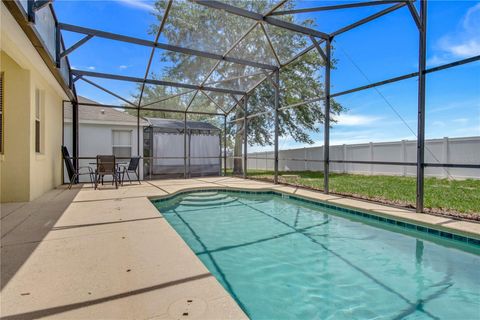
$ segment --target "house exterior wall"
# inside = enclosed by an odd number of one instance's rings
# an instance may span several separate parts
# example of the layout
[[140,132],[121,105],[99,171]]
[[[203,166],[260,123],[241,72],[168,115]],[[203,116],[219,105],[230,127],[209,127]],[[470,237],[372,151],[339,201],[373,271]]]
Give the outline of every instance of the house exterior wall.
[[4,151],[1,157],[0,163],[1,183],[1,202],[18,201],[27,201],[30,197],[30,189],[29,185],[30,175],[30,168],[29,164],[30,152],[28,144],[30,133],[30,120],[29,115],[30,101],[29,96],[23,93],[30,91],[30,71],[21,68],[12,58],[2,51],[1,54],[1,71],[4,72],[4,109],[3,113],[4,119]]
[[[124,125],[104,123],[84,123],[80,122],[79,127],[79,157],[95,157],[98,155],[107,155],[113,153],[113,130],[127,130],[132,132],[132,157],[137,155],[137,125]],[[67,147],[70,153],[72,153],[72,126],[71,122],[66,122],[64,125],[64,143]],[[79,160],[79,166],[90,166],[93,168],[96,166],[89,164],[96,161],[93,159],[88,160]],[[143,156],[143,127],[141,127],[140,134],[140,156]],[[142,180],[143,174],[143,164],[141,160],[139,165],[140,171],[140,177]],[[82,176],[79,182],[88,182],[90,181],[88,176]],[[68,176],[65,170],[64,174],[65,182],[68,182]]]
[[[61,184],[61,152],[60,148],[62,136],[62,100],[68,98],[30,41],[2,2],[0,6],[1,22],[1,58],[0,69],[4,74],[5,101],[4,106],[4,137],[5,147],[0,159],[1,187],[0,202],[13,202],[33,200],[47,191]],[[35,152],[35,92],[38,88],[41,93],[41,102],[42,106],[41,119],[42,146],[40,154]]]
[[45,82],[37,72],[32,72],[31,77],[30,96],[31,104],[30,112],[31,118],[30,125],[31,129],[30,132],[35,133],[35,90],[38,89],[42,91],[42,104],[44,104],[42,118],[42,149],[40,153],[35,153],[35,135],[30,133],[30,200],[37,198],[45,192],[61,184],[61,180],[62,176],[61,172],[62,162],[61,152],[62,136],[62,104],[63,98],[49,86]]

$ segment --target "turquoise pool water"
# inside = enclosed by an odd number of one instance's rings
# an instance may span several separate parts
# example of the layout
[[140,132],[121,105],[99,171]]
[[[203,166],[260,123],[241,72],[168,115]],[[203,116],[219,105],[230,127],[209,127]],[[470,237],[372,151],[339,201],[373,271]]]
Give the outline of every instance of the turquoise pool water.
[[153,202],[163,215],[232,296],[251,319],[480,319],[480,251],[478,247],[453,241],[359,217],[271,194],[264,195],[223,192],[200,192],[181,195],[166,201]]

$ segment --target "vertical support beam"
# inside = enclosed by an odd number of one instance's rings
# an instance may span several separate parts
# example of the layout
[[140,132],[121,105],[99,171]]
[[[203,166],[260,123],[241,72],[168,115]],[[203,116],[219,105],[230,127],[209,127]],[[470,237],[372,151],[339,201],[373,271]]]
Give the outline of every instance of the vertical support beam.
[[149,131],[150,139],[149,158],[149,178],[151,181],[152,177],[153,167],[154,163],[153,144],[153,136],[154,136],[153,132],[153,128],[152,127]]
[[[140,141],[140,108],[137,108],[137,156],[140,156],[141,144],[142,142],[142,148],[143,146],[143,141]],[[140,164],[137,168],[137,174],[139,178],[140,176],[140,165],[142,165],[143,167],[143,160],[139,161]]]
[[187,177],[190,178],[191,178],[191,132],[189,129],[188,138],[188,164]]
[[420,14],[421,26],[419,29],[419,57],[418,102],[418,116],[417,139],[417,170],[416,193],[416,212],[420,213],[424,211],[424,164],[425,142],[425,87],[426,83],[425,79],[426,59],[426,32],[427,10],[427,0],[420,0]]
[[61,64],[61,55],[60,57],[61,51],[61,30],[57,22],[56,21],[55,26],[56,31],[55,36],[55,45],[56,45],[55,49],[55,53],[56,67],[59,68],[60,68]]
[[331,54],[331,38],[326,41],[326,52],[325,75],[325,97],[324,126],[324,149],[323,147],[324,155],[324,193],[327,194],[329,193],[329,158],[330,126],[330,88]]
[[[449,139],[448,137],[444,137],[443,139],[442,154],[442,163],[448,164],[449,162]],[[449,176],[449,172],[447,168],[443,168],[443,176],[444,178],[448,178]]]
[[278,185],[278,165],[279,159],[278,155],[279,151],[279,113],[278,115],[279,107],[279,69],[275,74],[275,95],[274,118],[275,123],[274,132],[274,183]]
[[[406,140],[402,140],[401,142],[401,146],[402,162],[407,162],[407,153],[406,144]],[[404,177],[407,176],[407,166],[402,166],[402,174]]]
[[[79,153],[79,111],[78,109],[79,107],[77,102],[72,102],[72,137],[73,139],[72,144],[73,154],[72,154],[74,158],[73,164],[75,169],[79,169],[79,159],[78,161]],[[78,178],[77,181],[75,182],[78,182]]]
[[247,164],[248,158],[247,160],[248,144],[248,121],[247,117],[248,113],[247,114],[248,108],[248,95],[245,95],[244,100],[244,108],[243,106],[244,114],[243,126],[244,128],[243,140],[244,145],[243,156],[243,178],[246,179],[247,177]]
[[140,108],[137,108],[137,156],[140,156]]
[[74,82],[73,80],[73,76],[71,70],[70,64],[67,64],[69,69],[69,88],[76,93],[73,86]]
[[304,149],[304,170],[307,171],[308,171],[307,155],[307,150],[305,146]]
[[223,146],[222,139],[222,135],[220,131],[218,138],[219,138],[219,147],[220,145],[219,154],[219,159],[218,157],[219,165],[219,173],[218,171],[219,176],[222,176],[222,150]]
[[265,152],[265,171],[268,171],[268,152]]
[[227,115],[225,115],[224,118],[224,155],[223,154],[224,160],[224,176],[228,175],[227,174]]
[[[67,101],[63,100],[62,103],[62,144],[60,145],[65,146],[65,102]],[[65,182],[64,170],[64,164],[62,163],[60,171],[61,173],[62,184],[66,183]],[[63,159],[63,156],[62,157]]]
[[187,179],[187,112],[185,112],[184,115],[184,178]]
[[31,23],[35,23],[35,13],[34,9],[35,1],[33,0],[27,0],[27,17],[29,22]]
[[[373,142],[369,142],[369,161],[374,161],[374,147]],[[373,175],[374,173],[374,167],[373,163],[370,163],[370,169],[369,167],[370,173],[370,175]]]

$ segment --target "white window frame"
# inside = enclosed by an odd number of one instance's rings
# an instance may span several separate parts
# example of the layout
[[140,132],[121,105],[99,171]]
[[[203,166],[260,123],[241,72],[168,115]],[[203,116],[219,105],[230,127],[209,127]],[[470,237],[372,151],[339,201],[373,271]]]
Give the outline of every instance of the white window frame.
[[[114,149],[119,147],[121,148],[125,148],[129,147],[130,149],[130,158],[133,154],[133,130],[123,129],[112,129],[112,154],[115,155]],[[127,145],[115,145],[115,140],[114,135],[115,137],[115,132],[127,132],[130,136],[130,143]]]
[[[34,134],[35,132],[34,139],[35,139],[34,143],[35,153],[38,154],[42,154],[44,147],[44,130],[43,115],[44,111],[43,100],[43,91],[38,88],[35,88],[35,99],[34,122]],[[38,134],[37,131],[37,122],[38,124]],[[38,143],[37,141],[38,138]],[[37,147],[38,144],[38,149]]]

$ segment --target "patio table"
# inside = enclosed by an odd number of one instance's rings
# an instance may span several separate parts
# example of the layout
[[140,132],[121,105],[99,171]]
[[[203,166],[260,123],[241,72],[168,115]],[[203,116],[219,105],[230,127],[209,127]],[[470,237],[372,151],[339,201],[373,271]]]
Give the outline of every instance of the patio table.
[[[128,165],[130,161],[128,160],[121,161],[120,159],[120,161],[116,161],[116,166],[118,167],[120,165]],[[94,162],[89,162],[89,165],[95,165],[98,163]]]
[[[117,168],[117,174],[121,173],[119,171],[119,167],[122,166],[127,166],[129,164],[130,160],[119,160],[115,162],[115,164]],[[98,162],[89,162],[89,165],[95,165],[96,167],[97,163]],[[103,182],[102,180],[102,184],[103,186]],[[122,184],[123,186],[123,183]]]

